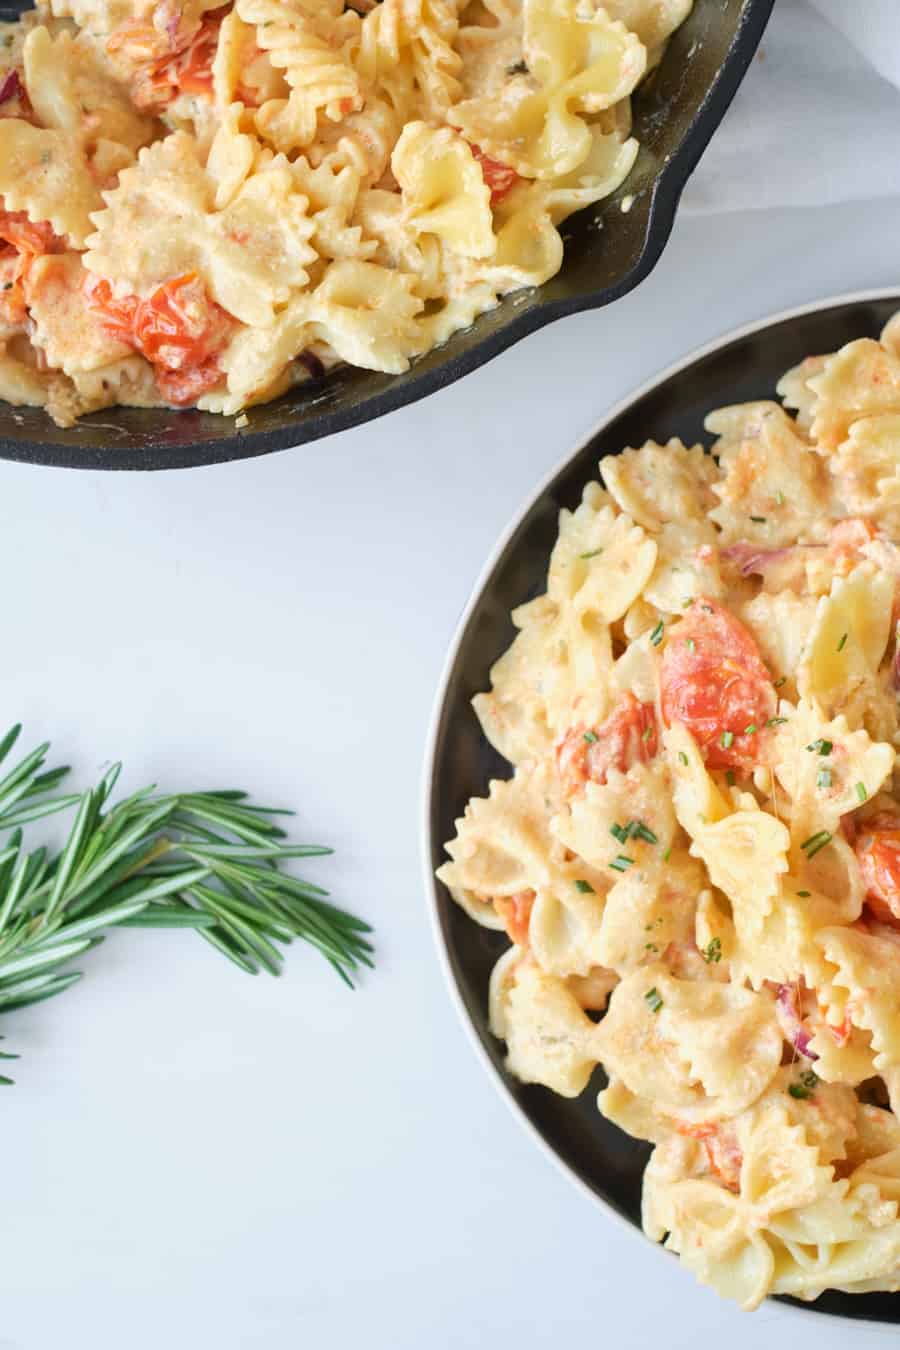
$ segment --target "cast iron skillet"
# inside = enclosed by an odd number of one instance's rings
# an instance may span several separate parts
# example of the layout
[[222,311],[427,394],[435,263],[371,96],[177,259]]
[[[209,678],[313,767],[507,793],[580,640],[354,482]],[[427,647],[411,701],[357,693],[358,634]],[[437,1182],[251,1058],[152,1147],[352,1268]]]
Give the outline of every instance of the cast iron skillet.
[[[40,410],[0,408],[0,457],[63,467],[145,470],[205,465],[273,452],[343,430],[391,411],[455,381],[539,327],[565,315],[612,302],[637,285],[655,266],[668,239],[681,191],[733,97],[761,38],[775,0],[695,0],[693,14],[672,39],[660,66],[634,100],[635,130],[642,148],[630,178],[611,199],[572,218],[565,226],[566,251],[562,272],[542,288],[512,296],[440,348],[419,359],[404,376],[388,376],[346,367],[249,412],[249,425],[238,433],[232,420],[192,411],[109,409],[86,418],[73,428],[60,430]],[[620,201],[629,193],[636,198],[631,211],[623,214]]]
[[[490,778],[509,776],[509,765],[487,744],[469,704],[474,694],[489,687],[489,669],[515,636],[509,610],[544,591],[549,556],[556,538],[558,510],[577,506],[585,483],[598,477],[598,458],[650,439],[663,443],[675,435],[687,443],[711,442],[702,425],[705,414],[715,407],[773,396],[779,375],[808,355],[832,351],[854,338],[876,335],[900,303],[897,289],[826,300],[744,328],[701,349],[651,381],[618,405],[579,448],[541,485],[502,538],[478,580],[451,645],[435,704],[423,779],[424,818],[423,853],[427,892],[432,898],[438,946],[458,1009],[482,1061],[518,1116],[566,1173],[609,1209],[639,1228],[641,1178],[651,1147],[628,1137],[599,1115],[594,1099],[606,1080],[599,1068],[580,1098],[568,1101],[537,1085],[523,1085],[503,1072],[504,1046],[490,1035],[487,1022],[488,980],[496,959],[508,945],[505,935],[479,927],[453,901],[433,874],[445,857],[442,845],[455,834],[453,824],[472,795],[485,795]],[[900,1323],[900,1296],[886,1294],[850,1295],[830,1291],[813,1303],[785,1299],[803,1309],[861,1319]]]

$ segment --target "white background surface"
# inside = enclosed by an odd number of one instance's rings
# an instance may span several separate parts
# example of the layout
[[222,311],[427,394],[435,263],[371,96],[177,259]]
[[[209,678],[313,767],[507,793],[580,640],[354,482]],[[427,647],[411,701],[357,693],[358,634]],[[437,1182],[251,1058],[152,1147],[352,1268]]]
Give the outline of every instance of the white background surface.
[[17,1086],[3,1093],[0,1350],[294,1347],[385,1350],[606,1345],[649,1349],[886,1346],[892,1333],[767,1306],[751,1317],[732,1310],[582,1196],[549,1165],[509,1113],[473,1056],[441,981],[421,888],[417,836],[421,754],[433,690],[456,618],[491,544],[534,484],[615,400],[664,364],[737,323],[837,291],[899,282],[900,202],[831,208],[683,218],[651,280],[613,307],[550,327],[445,392],[379,422],[291,453],[214,469],[152,476],[93,475],[0,464],[4,584],[3,716],[25,718],[33,742],[46,735],[87,781],[109,757],[125,757],[131,784],[240,785],[301,808],[299,834],[336,845],[337,856],[307,869],[377,925],[378,970],[352,995],[311,951],[293,949],[282,981],[245,977],[190,934],[120,934],[90,956],[89,977],[62,998],[6,1019],[7,1045],[22,1051]]

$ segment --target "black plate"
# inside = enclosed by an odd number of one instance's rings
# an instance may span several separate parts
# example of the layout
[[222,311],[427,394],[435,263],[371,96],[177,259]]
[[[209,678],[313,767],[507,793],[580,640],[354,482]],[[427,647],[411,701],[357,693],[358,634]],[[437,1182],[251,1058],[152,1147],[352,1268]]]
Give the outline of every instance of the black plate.
[[[0,408],[0,457],[65,467],[144,470],[205,465],[273,452],[343,430],[394,410],[455,381],[538,328],[565,315],[611,303],[638,284],[656,264],[669,237],[681,191],[733,97],[762,36],[775,0],[696,0],[692,15],[670,42],[661,65],[634,98],[635,132],[642,144],[638,160],[625,185],[608,200],[572,218],[564,227],[565,259],[561,272],[542,288],[512,296],[440,348],[419,359],[405,375],[391,377],[346,366],[319,383],[309,383],[278,400],[249,411],[249,427],[236,433],[232,420],[192,411],[111,409],[91,415],[69,430],[56,429],[41,410]],[[636,197],[631,211],[623,213],[619,204],[628,193]]]
[[[457,906],[431,874],[445,859],[442,844],[456,833],[453,824],[472,795],[485,795],[491,777],[509,777],[509,765],[487,744],[469,704],[474,694],[489,687],[489,669],[515,636],[509,610],[544,590],[550,552],[557,536],[559,509],[576,507],[587,482],[598,477],[598,458],[653,439],[662,443],[677,435],[687,443],[710,443],[702,422],[710,409],[736,402],[773,397],[779,375],[808,355],[830,351],[855,338],[875,335],[900,305],[900,292],[879,294],[841,299],[758,324],[722,340],[660,376],[618,408],[538,491],[511,529],[477,585],[454,640],[436,706],[424,778],[426,803],[424,855],[441,944],[464,1012],[501,1086],[566,1170],[617,1213],[639,1228],[641,1179],[651,1148],[628,1137],[598,1114],[594,1098],[605,1082],[600,1069],[578,1100],[566,1100],[539,1086],[521,1084],[503,1072],[503,1046],[489,1034],[487,1019],[488,980],[495,961],[508,944],[505,935],[481,928]],[[803,1309],[870,1320],[900,1323],[900,1295],[826,1293],[813,1304],[787,1299]]]

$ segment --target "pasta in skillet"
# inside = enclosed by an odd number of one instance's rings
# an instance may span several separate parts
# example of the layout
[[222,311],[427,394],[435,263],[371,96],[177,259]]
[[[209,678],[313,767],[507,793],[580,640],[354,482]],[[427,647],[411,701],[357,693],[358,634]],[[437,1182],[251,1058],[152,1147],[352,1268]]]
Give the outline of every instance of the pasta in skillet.
[[232,415],[340,362],[394,374],[516,289],[540,285],[559,270],[564,249],[558,226],[568,215],[611,194],[627,177],[639,148],[630,131],[630,95],[691,8],[688,0],[496,0],[338,0],[38,0],[38,7],[0,29],[0,396],[10,403],[43,406],[62,427],[88,412],[115,404],[189,406]]
[[643,1186],[643,1222],[700,1280],[751,1309],[771,1292],[813,1299],[827,1289],[900,1291],[900,789],[895,763],[900,736],[900,326],[893,319],[878,342],[863,339],[790,370],[778,387],[784,404],[764,401],[721,409],[706,419],[716,438],[710,454],[675,440],[607,456],[575,511],[562,510],[545,593],[512,613],[518,634],[473,705],[487,737],[512,764],[512,776],[468,804],[438,875],[474,921],[509,934],[490,987],[490,1028],[507,1043],[509,1072],[569,1098],[586,1091],[598,1064],[606,1073],[598,1109],[623,1130],[654,1145]]

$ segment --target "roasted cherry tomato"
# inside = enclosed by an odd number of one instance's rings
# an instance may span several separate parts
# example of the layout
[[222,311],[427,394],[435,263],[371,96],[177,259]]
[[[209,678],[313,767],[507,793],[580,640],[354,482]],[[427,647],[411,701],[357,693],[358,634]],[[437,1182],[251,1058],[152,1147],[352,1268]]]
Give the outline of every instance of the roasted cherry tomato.
[[496,911],[503,919],[509,939],[517,945],[524,946],[528,944],[529,925],[532,907],[535,899],[535,891],[527,890],[508,897],[494,897],[493,904]]
[[490,203],[492,207],[498,204],[509,192],[520,179],[520,175],[510,166],[487,155],[477,145],[470,145],[473,155],[480,165],[485,183],[491,191],[491,198]]
[[775,711],[776,697],[772,681],[752,636],[738,620],[715,603],[701,597],[669,632],[663,654],[661,674],[661,708],[666,726],[680,721],[694,737],[710,768],[736,768],[746,771],[760,762],[766,724]]
[[866,890],[866,902],[874,917],[887,924],[900,928],[900,819],[887,815],[880,815],[860,826],[854,845],[856,855]]
[[139,352],[155,366],[158,387],[165,400],[178,404],[192,402],[221,380],[221,371],[216,358],[230,336],[234,321],[207,293],[197,274],[190,273],[164,283],[145,299],[134,296],[116,297],[106,281],[93,279],[88,282],[88,294],[92,305],[102,313],[106,330]]
[[611,767],[625,773],[633,764],[647,762],[656,755],[658,747],[657,728],[653,704],[639,702],[629,691],[606,720],[592,730],[582,724],[571,728],[556,747],[558,772],[567,795],[576,792],[589,780],[602,785],[606,782]]
[[48,222],[31,222],[25,213],[0,210],[0,289],[0,319],[13,324],[23,323],[27,317],[26,283],[29,269],[34,260],[44,254],[60,252],[65,249],[65,241],[55,234]]

